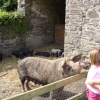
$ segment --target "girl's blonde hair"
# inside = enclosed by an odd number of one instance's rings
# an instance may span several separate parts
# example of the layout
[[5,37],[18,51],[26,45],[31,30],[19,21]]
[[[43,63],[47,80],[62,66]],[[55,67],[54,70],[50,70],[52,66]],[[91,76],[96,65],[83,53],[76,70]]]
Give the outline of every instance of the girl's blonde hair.
[[93,64],[97,64],[98,65],[99,64],[100,66],[100,48],[96,48],[94,49],[89,52],[89,57],[92,65]]

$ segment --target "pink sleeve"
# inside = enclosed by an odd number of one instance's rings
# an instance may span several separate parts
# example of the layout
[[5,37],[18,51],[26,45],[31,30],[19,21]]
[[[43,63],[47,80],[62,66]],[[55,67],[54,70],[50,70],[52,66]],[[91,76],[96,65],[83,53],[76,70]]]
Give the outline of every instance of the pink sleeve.
[[94,78],[96,79],[100,79],[100,71],[98,71],[95,76]]

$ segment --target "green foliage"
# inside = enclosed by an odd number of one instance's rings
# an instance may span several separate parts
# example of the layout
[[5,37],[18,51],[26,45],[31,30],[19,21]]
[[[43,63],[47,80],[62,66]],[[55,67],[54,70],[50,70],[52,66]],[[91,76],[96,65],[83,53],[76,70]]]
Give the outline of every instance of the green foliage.
[[0,10],[0,25],[5,24],[6,25],[9,18],[9,14],[7,12],[3,11]]
[[2,30],[3,35],[4,34],[15,35],[16,34],[17,35],[26,34],[27,29],[28,25],[27,21],[25,17],[26,16],[19,15],[18,13],[14,12],[10,12],[10,13],[3,11],[0,10],[0,26],[2,26],[6,27],[6,28]]
[[17,10],[17,0],[0,0],[0,9],[2,10],[9,11],[13,11]]

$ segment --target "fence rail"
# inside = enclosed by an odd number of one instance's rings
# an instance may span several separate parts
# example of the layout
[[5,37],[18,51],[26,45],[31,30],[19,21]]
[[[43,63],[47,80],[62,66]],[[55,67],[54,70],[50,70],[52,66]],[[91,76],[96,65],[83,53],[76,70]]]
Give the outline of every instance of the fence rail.
[[66,100],[77,100],[85,96],[86,95],[85,91],[82,93],[78,93],[77,95],[73,96]]
[[[85,71],[81,73],[70,77],[66,78],[63,79],[52,83],[38,88],[25,92],[11,97],[3,99],[4,100],[28,100],[35,97],[40,95],[44,93],[46,93],[61,87],[64,86],[65,86],[71,83],[79,80],[83,78],[86,78],[87,74],[88,71]],[[80,96],[82,95],[81,93]],[[72,98],[74,98],[73,96]],[[69,100],[71,100],[70,98]]]

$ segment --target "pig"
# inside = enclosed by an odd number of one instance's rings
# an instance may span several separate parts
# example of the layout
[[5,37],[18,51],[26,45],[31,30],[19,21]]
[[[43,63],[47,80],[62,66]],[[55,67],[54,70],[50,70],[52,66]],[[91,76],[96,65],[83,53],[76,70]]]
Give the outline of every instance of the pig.
[[60,58],[64,57],[64,52],[60,55],[62,56],[57,57]]
[[34,54],[36,55],[48,57],[51,55],[47,52],[38,51]]
[[29,48],[24,48],[20,50],[23,52],[24,56],[26,56],[30,54],[32,57],[33,55],[33,49]]
[[11,54],[15,56],[17,58],[23,59],[24,57],[24,53],[20,50],[14,50],[14,52],[13,50]]
[[64,50],[62,49],[51,49],[51,56],[53,56],[60,57],[62,54]]
[[3,55],[4,54],[0,53],[0,61],[2,61]]
[[[21,81],[23,89],[25,92],[25,88],[24,86],[25,80],[27,80],[26,84],[27,90],[31,89],[29,87],[29,81],[32,81],[36,83],[34,84],[40,84],[45,85],[56,81],[70,76],[76,74],[80,73],[84,65],[85,64],[78,60],[82,59],[81,58],[81,54],[80,54],[76,56],[72,58],[73,59],[67,57],[59,58],[55,60],[51,60],[37,57],[27,57],[19,61],[18,62],[18,71],[19,77]],[[52,96],[50,95],[51,100],[52,100]]]

